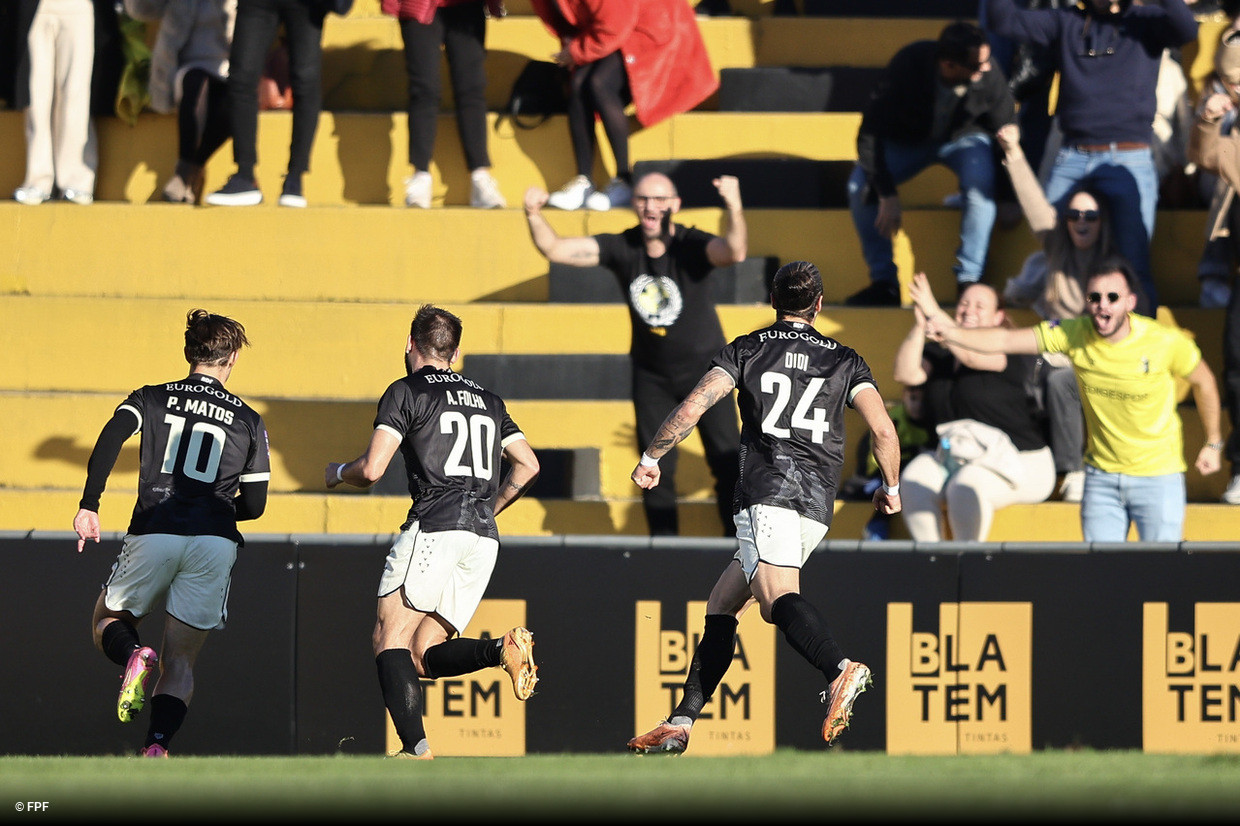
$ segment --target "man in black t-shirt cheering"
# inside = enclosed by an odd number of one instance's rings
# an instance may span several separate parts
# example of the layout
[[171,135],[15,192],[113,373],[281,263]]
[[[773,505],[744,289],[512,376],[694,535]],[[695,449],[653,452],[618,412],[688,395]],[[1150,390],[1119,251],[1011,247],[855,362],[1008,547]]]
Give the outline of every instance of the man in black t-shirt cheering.
[[[242,347],[250,344],[241,323],[197,308],[188,314],[183,353],[192,370],[186,379],[138,388],[120,404],[100,434],[88,462],[86,484],[74,522],[80,553],[88,540],[100,542],[99,500],[125,440],[141,433],[138,495],[122,550],[98,598],[92,620],[94,643],[110,660],[125,668],[117,708],[120,722],[128,722],[145,707],[149,680],[160,670],[151,698],[152,711],[142,757],[167,757],[170,741],[183,723],[194,687],[193,666],[210,630],[224,628],[231,574],[242,539],[236,522],[258,518],[265,510],[270,469],[267,432],[259,414],[225,388]],[[139,641],[137,627],[161,599],[166,612],[161,656]]]
[[[538,251],[552,263],[581,267],[603,266],[616,276],[628,305],[631,324],[632,391],[638,448],[648,443],[669,411],[688,393],[706,365],[725,341],[707,278],[714,268],[742,262],[747,254],[747,235],[738,180],[733,176],[721,176],[713,181],[726,207],[727,229],[723,237],[671,222],[682,204],[672,180],[662,173],[647,173],[635,183],[631,202],[640,223],[622,233],[560,238],[541,213],[549,194],[541,188],[529,188],[523,202],[531,236]],[[699,427],[706,459],[715,480],[715,494],[725,534],[732,535],[731,502],[737,476],[737,414],[733,405],[721,405],[702,418]],[[643,504],[651,535],[679,534],[675,484],[676,452],[664,459],[664,486],[643,492]]]
[[[499,545],[495,516],[528,491],[540,472],[537,458],[500,397],[450,369],[458,357],[462,328],[461,319],[442,309],[424,304],[414,317],[405,350],[407,375],[389,386],[380,400],[369,447],[361,457],[346,463],[328,463],[324,479],[329,490],[343,482],[367,488],[380,479],[398,448],[404,460],[413,504],[388,555],[378,591],[377,620],[373,638],[380,689],[403,748],[393,756],[410,759],[432,759],[422,720],[423,695],[419,680],[463,675],[488,667],[502,667],[509,673],[517,700],[528,700],[537,681],[531,632],[518,626],[497,640],[453,638],[467,627],[480,603],[494,568]],[[501,477],[501,457],[512,465],[505,479]]]
[[821,733],[829,746],[848,725],[854,700],[872,682],[869,668],[846,658],[817,609],[800,594],[800,569],[828,531],[844,460],[846,405],[858,410],[871,432],[872,449],[884,481],[872,497],[875,508],[885,515],[899,512],[899,438],[867,364],[857,352],[818,332],[812,325],[823,303],[821,274],[812,263],[801,261],[782,266],[775,276],[770,300],[778,318],[773,325],[739,337],[722,349],[689,395],[673,410],[645,450],[631,477],[643,490],[661,484],[661,459],[691,432],[705,412],[738,389],[741,421],[740,476],[734,509],[738,550],[712,589],[706,605],[705,630],[697,645],[679,703],[654,730],[630,740],[627,748],[638,753],[679,753],[686,749],[691,727],[732,663],[738,619],[756,601],[764,621],[778,626],[793,649],[822,672],[830,687],[823,693],[828,706]]

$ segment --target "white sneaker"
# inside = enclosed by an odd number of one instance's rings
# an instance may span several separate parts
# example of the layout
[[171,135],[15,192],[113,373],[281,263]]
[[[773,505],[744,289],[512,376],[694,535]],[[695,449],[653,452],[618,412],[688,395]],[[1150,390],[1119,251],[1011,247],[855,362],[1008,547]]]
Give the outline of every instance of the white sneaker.
[[[1073,471],[1065,474],[1059,490],[1062,501],[1077,503],[1082,500],[1085,477],[1084,471]],[[1240,495],[1240,489],[1237,494]]]
[[431,208],[432,196],[432,177],[429,172],[424,171],[416,173],[405,181],[405,203],[407,207],[413,207],[427,209]]
[[50,195],[33,186],[22,186],[17,189],[14,194],[14,200],[20,203],[28,205],[36,205],[44,203],[50,199]]
[[588,198],[597,192],[589,178],[583,175],[577,175],[559,190],[549,195],[547,206],[557,209],[568,210],[578,210],[586,206]]
[[1200,281],[1200,296],[1199,303],[1202,308],[1226,308],[1230,302],[1231,288],[1227,281],[1219,278],[1207,278]]
[[1228,504],[1240,504],[1240,474],[1233,475],[1226,489],[1221,498],[1222,502]]
[[471,177],[471,190],[470,205],[475,208],[492,209],[506,208],[507,204],[499,189],[498,183],[486,168],[472,170]]
[[62,192],[64,200],[80,205],[89,205],[93,203],[94,199],[91,193],[79,190],[70,189],[66,189]]
[[605,191],[609,204],[609,208],[625,208],[630,206],[632,198],[632,187],[620,178],[613,178]]

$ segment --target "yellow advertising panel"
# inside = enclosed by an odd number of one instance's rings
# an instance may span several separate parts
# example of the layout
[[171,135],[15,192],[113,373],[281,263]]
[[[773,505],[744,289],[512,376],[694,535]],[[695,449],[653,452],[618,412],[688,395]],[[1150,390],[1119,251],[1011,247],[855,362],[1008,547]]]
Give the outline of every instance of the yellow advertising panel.
[[[526,705],[514,697],[511,680],[503,669],[496,667],[456,677],[422,681],[424,697],[424,724],[431,749],[436,756],[514,756],[525,754]],[[499,639],[511,628],[525,624],[526,604],[524,600],[484,600],[461,637]],[[385,711],[387,753],[401,749],[401,744],[389,716]],[[528,702],[537,702],[537,692]]]
[[1168,604],[1150,602],[1143,605],[1143,747],[1146,752],[1177,753],[1240,753],[1240,685],[1236,672],[1240,666],[1240,603],[1196,603],[1194,607],[1194,628],[1173,630],[1169,628]]
[[928,755],[959,754],[1023,753],[1031,752],[1032,603],[940,603],[938,628],[914,629],[911,603],[889,603],[887,609],[887,661],[886,665],[887,753]]
[[[775,627],[764,622],[755,609],[741,617],[733,662],[693,727],[687,755],[704,756],[768,754],[774,751],[775,663]],[[677,627],[665,629],[660,601],[637,601],[635,611],[635,734],[645,732],[670,715],[678,700],[703,624],[706,602],[687,602],[683,616],[674,617]]]

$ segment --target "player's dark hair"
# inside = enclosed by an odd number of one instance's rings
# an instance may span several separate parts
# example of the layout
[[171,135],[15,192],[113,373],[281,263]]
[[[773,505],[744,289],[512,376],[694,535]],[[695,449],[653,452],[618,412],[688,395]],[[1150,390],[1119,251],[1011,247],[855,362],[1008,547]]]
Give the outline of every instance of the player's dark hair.
[[225,316],[213,314],[203,309],[193,309],[187,315],[184,352],[187,362],[192,365],[208,365],[217,366],[224,365],[233,354],[249,344],[244,327],[238,322]]
[[463,327],[461,320],[455,315],[447,311],[429,304],[424,304],[418,310],[411,324],[410,336],[417,350],[425,357],[432,357],[450,362],[459,345]]
[[1086,282],[1094,277],[1117,273],[1122,275],[1130,292],[1136,295],[1141,296],[1139,284],[1134,270],[1127,260],[1119,255],[1110,255],[1092,265],[1086,272]]
[[937,60],[949,60],[959,65],[967,67],[974,66],[977,61],[977,51],[988,42],[985,34],[979,26],[963,21],[958,21],[949,24],[943,29],[937,41],[936,56]]
[[809,261],[795,261],[784,265],[777,271],[773,279],[771,293],[771,304],[779,315],[790,315],[810,321],[814,319],[816,302],[823,293],[822,279],[818,268]]

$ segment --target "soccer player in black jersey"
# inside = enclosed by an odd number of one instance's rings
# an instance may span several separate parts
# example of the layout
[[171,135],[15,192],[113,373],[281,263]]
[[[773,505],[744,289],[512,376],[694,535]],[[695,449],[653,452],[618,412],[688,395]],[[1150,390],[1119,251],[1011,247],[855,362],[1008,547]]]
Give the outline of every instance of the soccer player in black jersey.
[[[88,540],[100,542],[99,502],[124,442],[134,434],[141,433],[138,496],[121,552],[95,606],[92,623],[95,646],[125,670],[117,706],[120,720],[127,723],[145,706],[148,682],[157,668],[161,672],[150,696],[152,711],[142,756],[166,758],[168,745],[183,722],[194,687],[193,666],[210,630],[224,628],[231,571],[243,539],[236,522],[259,518],[265,509],[270,468],[267,432],[261,416],[225,387],[242,347],[249,344],[242,324],[198,308],[187,314],[184,354],[192,369],[186,379],[138,388],[119,406],[101,432],[88,463],[86,485],[74,523],[80,553]],[[166,613],[161,655],[139,641],[137,627],[159,600],[164,600]]]
[[[462,328],[461,319],[442,309],[424,304],[414,316],[405,352],[407,376],[392,383],[381,397],[369,446],[361,457],[346,463],[328,463],[324,480],[329,489],[343,482],[366,488],[380,479],[398,448],[404,458],[413,505],[388,555],[381,579],[373,641],[381,691],[403,748],[393,756],[411,759],[432,759],[422,720],[423,695],[419,679],[455,676],[498,665],[509,673],[517,700],[528,700],[537,681],[530,631],[518,626],[498,640],[452,639],[467,626],[480,603],[494,567],[499,544],[494,517],[528,491],[540,472],[537,458],[500,397],[450,369],[458,357]],[[506,477],[501,478],[501,457],[512,465]]]
[[660,484],[659,458],[689,434],[706,411],[738,389],[741,420],[740,475],[733,504],[739,549],[716,583],[707,602],[704,633],[697,646],[678,706],[654,730],[630,740],[627,748],[638,753],[680,753],[686,749],[691,727],[732,662],[738,618],[756,601],[764,620],[778,626],[794,649],[822,672],[828,683],[828,708],[821,733],[829,746],[848,725],[854,700],[872,682],[869,668],[846,658],[817,609],[800,594],[799,570],[828,531],[845,456],[844,421],[846,404],[859,412],[871,431],[872,448],[884,481],[873,497],[875,508],[886,515],[899,512],[899,440],[866,362],[854,350],[818,332],[812,325],[822,306],[823,288],[818,268],[801,260],[784,265],[775,275],[770,299],[778,320],[772,325],[737,338],[722,349],[691,393],[668,416],[631,475],[642,489]]

